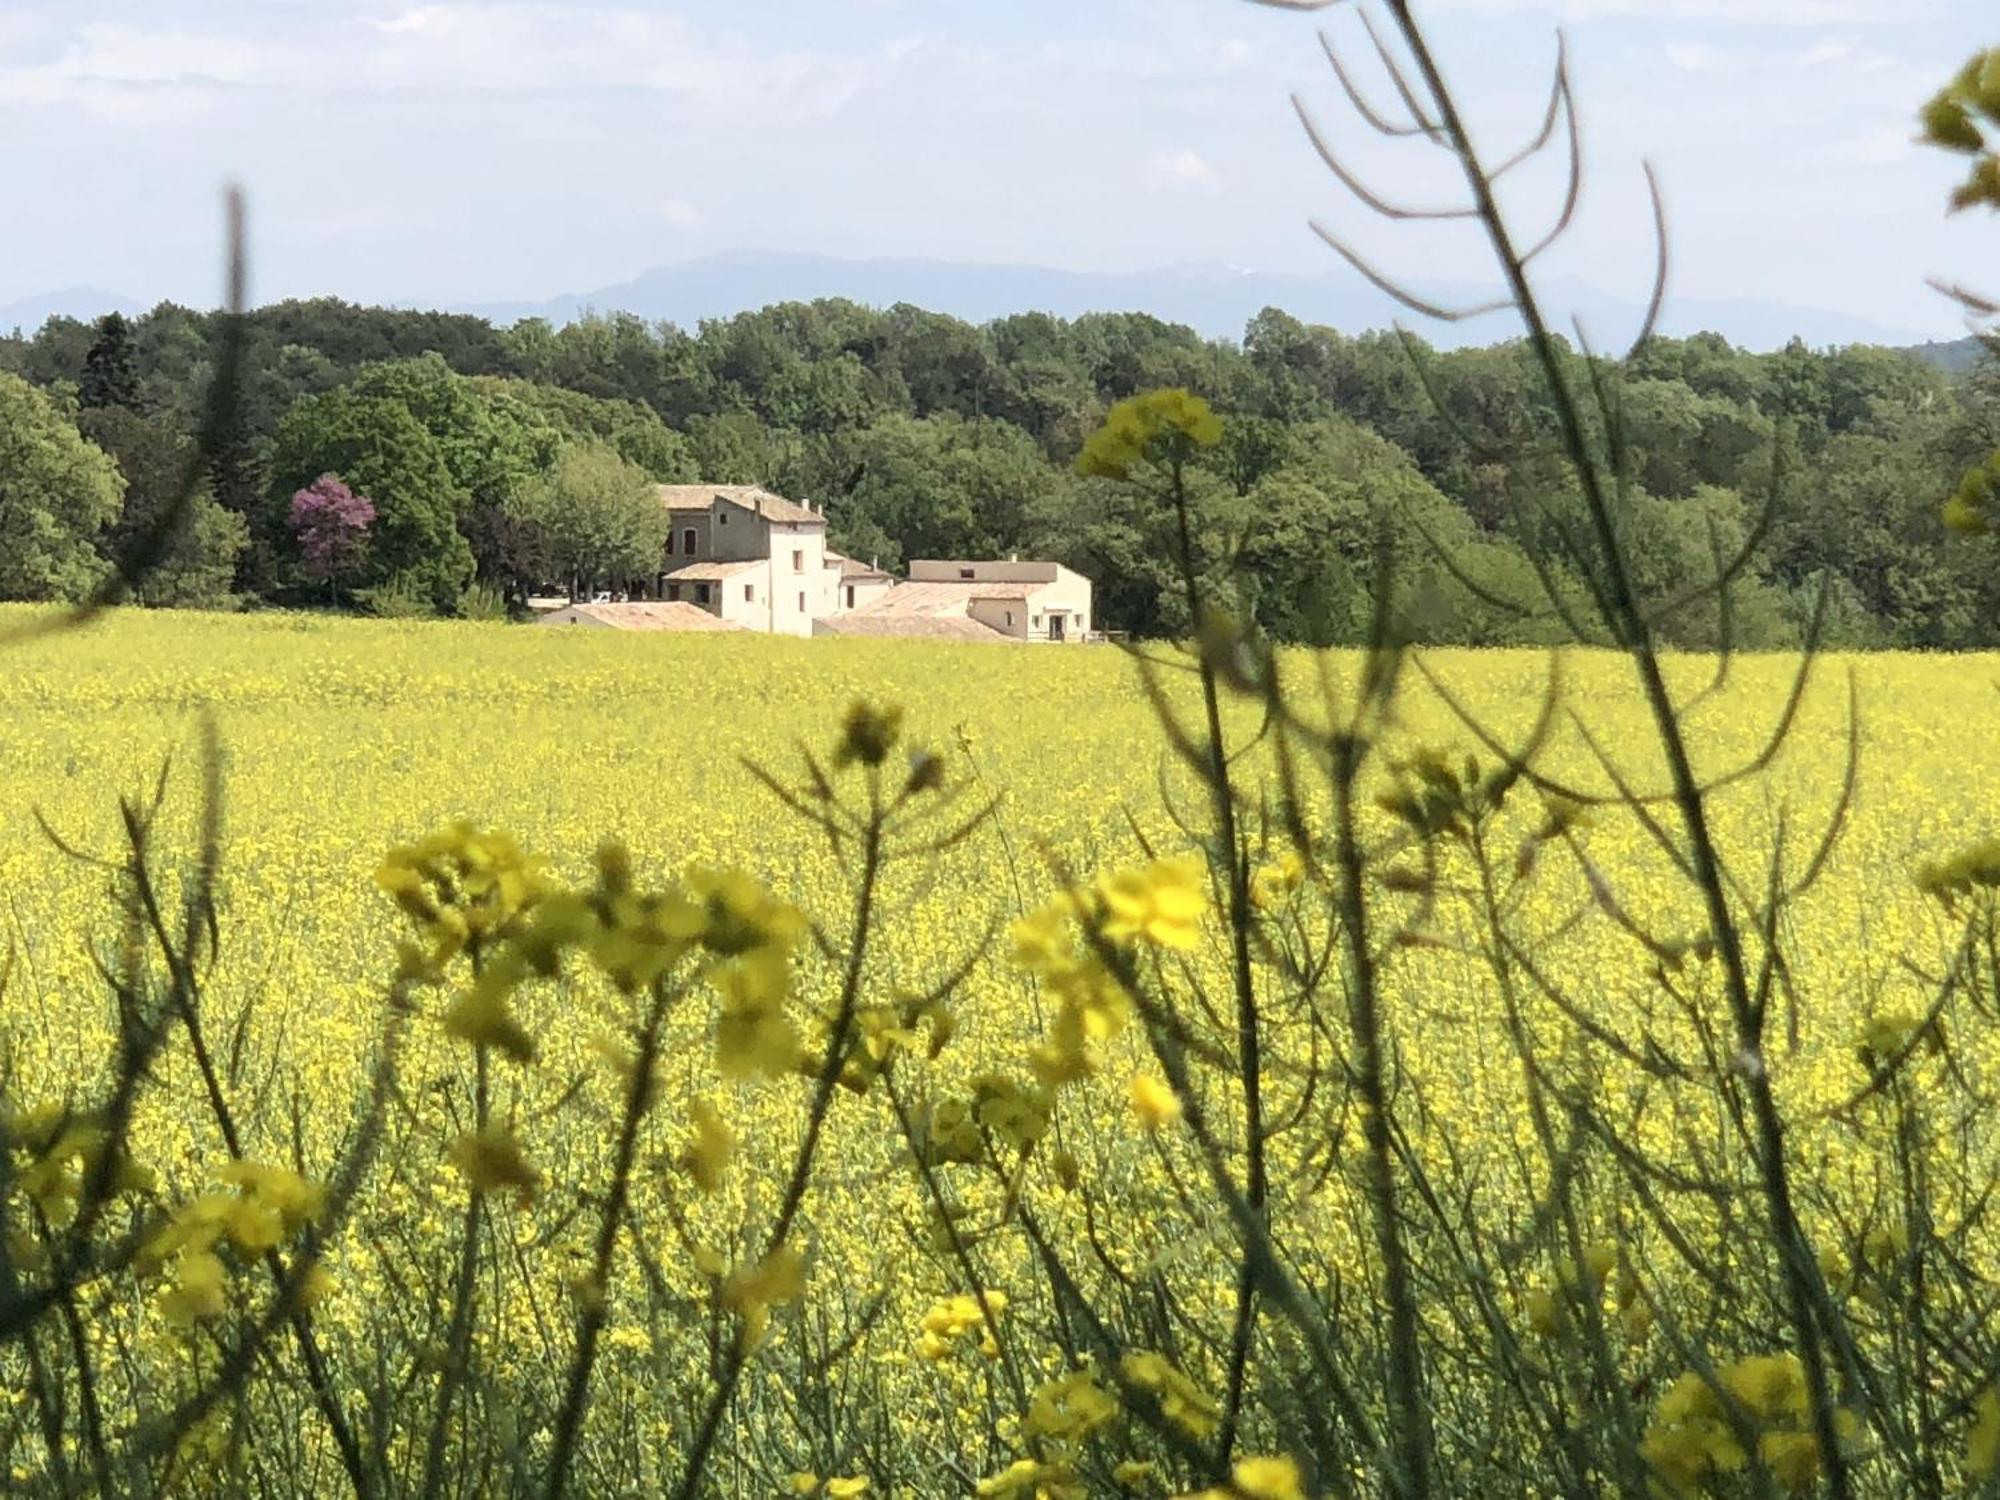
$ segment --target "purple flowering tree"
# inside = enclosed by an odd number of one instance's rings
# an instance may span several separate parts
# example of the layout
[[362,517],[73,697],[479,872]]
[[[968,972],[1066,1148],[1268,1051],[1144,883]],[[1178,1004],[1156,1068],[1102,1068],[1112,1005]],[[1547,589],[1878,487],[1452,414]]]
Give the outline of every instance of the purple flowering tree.
[[300,549],[307,576],[333,590],[339,581],[354,574],[365,553],[368,531],[377,514],[374,504],[366,497],[357,494],[338,477],[328,473],[293,495],[289,515],[289,525]]

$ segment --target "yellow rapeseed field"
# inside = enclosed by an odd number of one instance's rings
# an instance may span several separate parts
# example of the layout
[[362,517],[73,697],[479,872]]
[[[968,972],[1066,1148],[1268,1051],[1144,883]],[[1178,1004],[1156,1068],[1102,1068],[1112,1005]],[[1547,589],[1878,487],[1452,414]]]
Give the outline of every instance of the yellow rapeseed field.
[[[1106,907],[1182,1007],[1203,1115],[1228,1163],[1243,1160],[1239,1089],[1201,1061],[1236,1044],[1224,1004],[1230,967],[1200,859],[1203,789],[1169,754],[1131,660],[1115,649],[1040,649],[121,612],[85,630],[5,648],[0,676],[0,886],[12,960],[2,1009],[11,1107],[82,1097],[102,1076],[119,1024],[105,978],[122,942],[111,867],[123,852],[119,798],[146,797],[169,764],[154,853],[171,890],[192,847],[204,713],[221,741],[224,838],[214,948],[200,986],[208,1049],[248,1160],[326,1184],[355,1145],[411,920],[384,892],[384,856],[457,824],[506,833],[564,888],[602,885],[601,841],[621,840],[637,885],[663,888],[693,866],[739,872],[818,927],[784,931],[798,1041],[808,1059],[840,992],[856,897],[855,865],[745,765],[801,786],[806,747],[826,766],[856,701],[904,707],[893,782],[910,746],[936,754],[959,814],[995,807],[963,840],[884,871],[856,1003],[890,1083],[848,1069],[780,1256],[771,1245],[814,1089],[745,1042],[746,1068],[718,1067],[716,1002],[693,996],[667,1012],[611,1285],[590,1278],[632,1056],[630,996],[581,970],[523,984],[514,1001],[534,1062],[473,1052],[441,1022],[454,989],[421,987],[366,1175],[329,1224],[310,1303],[335,1395],[394,1494],[437,1464],[450,1494],[510,1493],[548,1461],[579,1316],[603,1325],[577,1466],[581,1493],[672,1493],[722,1375],[741,1351],[743,1388],[720,1414],[698,1494],[1176,1493],[1201,1478],[1189,1453],[1136,1427],[1093,1458],[1122,1397],[1158,1400],[1165,1431],[1210,1440],[1227,1376],[1241,1257],[1176,1094],[1130,1029],[1094,1035],[1089,1076],[1058,1090],[1049,1058],[1067,993],[1033,943],[1062,943],[1063,908],[1033,923],[1069,879],[1132,871]],[[1523,1082],[1524,1044],[1658,1164],[1663,1195],[1687,1172],[1738,1180],[1745,1220],[1754,1194],[1716,1091],[1647,1067],[1644,1038],[1731,1066],[1697,1018],[1713,993],[1700,955],[1701,903],[1628,810],[1610,809],[1549,846],[1506,915],[1544,979],[1629,1050],[1584,1063],[1577,1022],[1528,983],[1517,1034],[1471,910],[1390,880],[1410,928],[1383,954],[1382,991],[1407,1149],[1523,1236],[1482,1263],[1487,1309],[1531,1342],[1563,1409],[1596,1410],[1557,1369],[1577,1278],[1630,1278],[1615,1302],[1652,1473],[1691,1490],[1743,1459],[1716,1413],[1657,1406],[1692,1345],[1720,1364],[1778,1354],[1708,1295],[1666,1334],[1635,1314],[1681,1281],[1632,1188],[1601,1185],[1582,1230],[1603,1263],[1565,1271],[1557,1233],[1530,1227],[1549,1172]],[[1856,1037],[1927,1009],[1963,931],[1913,877],[2000,822],[2000,781],[1981,760],[2000,737],[2000,661],[1890,656],[1823,659],[1781,749],[1719,800],[1721,841],[1746,894],[1811,867],[1830,817],[1846,826],[1786,924],[1766,1060],[1813,1186],[1799,1209],[1832,1285],[1854,1288],[1864,1247],[1908,1230],[1890,1170],[1841,1103],[1868,1081]],[[1326,937],[1310,874],[1288,867],[1256,705],[1230,703],[1269,933],[1254,957],[1269,995],[1272,1218],[1298,1283],[1364,1326],[1377,1264],[1354,1165],[1367,1121],[1328,1079],[1343,1040],[1291,1006],[1282,964]],[[228,1227],[218,1292],[175,1240],[143,1272],[90,1287],[81,1312],[122,1433],[216,1373],[202,1329],[259,1303],[254,1240]],[[131,1154],[152,1176],[129,1211],[147,1225],[221,1186],[264,1212],[272,1242],[292,1246],[315,1210],[285,1208],[291,1180],[221,1176],[228,1154],[198,1060],[176,1046],[152,1070],[136,1111]],[[299,1380],[286,1375],[207,1411],[169,1477],[196,1492],[339,1493],[339,1457]],[[1649,792],[1661,769],[1627,663],[1569,655],[1542,770],[1603,792],[1585,731]],[[1260,1324],[1242,1416],[1240,1494],[1296,1495],[1288,1336]],[[1780,716],[1796,662],[1751,657],[1691,710],[1691,742],[1712,772],[1755,758]],[[1423,665],[1502,740],[1526,734],[1551,684],[1548,656],[1439,651]],[[1415,670],[1364,787],[1387,791],[1392,760],[1424,746],[1494,759]],[[1040,1233],[1132,1354],[1114,1380],[1048,1268]],[[23,1391],[0,1458],[16,1487],[60,1489]],[[460,1356],[447,1325],[470,1180],[480,1186],[477,1288]],[[1495,867],[1521,875],[1546,804],[1524,792],[1495,831]],[[1439,1349],[1484,1346],[1495,1335],[1429,1283],[1420,1294]],[[1759,1461],[1785,1482],[1816,1474],[1811,1437],[1770,1428]],[[1990,1073],[1987,1040],[1955,1032],[1948,1062],[1971,1091]],[[1388,811],[1365,814],[1382,870],[1414,867]],[[1341,1493],[1342,1444],[1328,1438],[1309,1488]],[[1434,895],[1477,883],[1460,849],[1426,883]],[[1668,662],[1689,699],[1708,686],[1712,661]],[[1480,1398],[1466,1395],[1450,1440],[1476,1447]],[[1734,1220],[1709,1203],[1694,1234],[1722,1246]],[[1858,775],[1846,786],[1849,690],[1860,711]],[[457,1415],[430,1423],[438,1381],[458,1381]],[[1167,696],[1191,713],[1192,681],[1170,665]],[[89,1467],[81,1421],[57,1445]]]

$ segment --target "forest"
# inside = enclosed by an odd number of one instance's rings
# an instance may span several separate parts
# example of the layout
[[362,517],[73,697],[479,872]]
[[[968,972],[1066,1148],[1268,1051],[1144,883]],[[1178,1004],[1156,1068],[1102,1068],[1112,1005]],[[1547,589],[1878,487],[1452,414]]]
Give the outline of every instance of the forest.
[[[1167,560],[1169,513],[1141,492],[1078,475],[1075,458],[1110,406],[1143,390],[1184,387],[1212,403],[1226,432],[1190,480],[1204,579],[1276,640],[1333,646],[1367,636],[1375,577],[1393,565],[1409,638],[1451,644],[1536,644],[1569,634],[1549,595],[1582,597],[1572,564],[1579,503],[1543,380],[1523,342],[1445,351],[1398,332],[1349,335],[1266,309],[1236,341],[1214,341],[1142,314],[1016,315],[980,327],[904,304],[883,310],[838,301],[777,305],[687,330],[614,314],[558,327],[310,300],[245,313],[242,393],[142,602],[195,608],[332,607],[388,615],[505,616],[547,582],[642,589],[656,571],[663,525],[652,482],[758,483],[826,507],[833,546],[889,567],[919,556],[1037,554],[1091,575],[1105,623],[1146,636],[1189,627]],[[1576,380],[1604,382],[1630,478],[1621,513],[1638,587],[1668,643],[1690,649],[1794,647],[1816,616],[1828,645],[1972,650],[2000,645],[2000,574],[1991,549],[1954,534],[1940,515],[1964,474],[2000,447],[2000,366],[1864,346],[1754,354],[1705,334],[1652,339],[1615,361],[1564,346]],[[33,601],[80,597],[180,494],[228,317],[165,304],[138,318],[54,319],[0,341],[0,597]],[[1675,612],[1677,598],[1722,569],[1732,578],[1732,610]]]

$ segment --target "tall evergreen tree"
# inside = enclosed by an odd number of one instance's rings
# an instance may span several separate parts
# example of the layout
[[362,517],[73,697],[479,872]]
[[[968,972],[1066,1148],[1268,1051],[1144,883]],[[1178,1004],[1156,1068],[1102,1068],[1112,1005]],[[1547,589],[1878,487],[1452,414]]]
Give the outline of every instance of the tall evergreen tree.
[[80,385],[80,404],[87,409],[119,407],[137,411],[141,406],[140,386],[131,325],[121,313],[112,312],[99,319],[94,330],[94,340],[86,354]]

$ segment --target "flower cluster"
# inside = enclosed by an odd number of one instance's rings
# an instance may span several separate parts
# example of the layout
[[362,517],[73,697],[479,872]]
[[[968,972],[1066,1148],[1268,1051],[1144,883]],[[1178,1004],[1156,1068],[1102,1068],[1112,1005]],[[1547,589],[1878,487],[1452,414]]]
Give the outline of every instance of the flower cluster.
[[1220,1420],[1220,1406],[1191,1379],[1162,1355],[1154,1351],[1137,1350],[1127,1353],[1120,1362],[1123,1378],[1132,1385],[1153,1395],[1159,1404],[1161,1415],[1195,1438],[1205,1438],[1214,1432]]
[[979,1350],[989,1359],[997,1359],[1001,1351],[993,1336],[992,1326],[1006,1310],[1009,1300],[1004,1292],[986,1288],[977,1296],[957,1294],[938,1301],[924,1314],[919,1326],[917,1353],[926,1360],[941,1361],[951,1356],[970,1335],[977,1333]]
[[1181,1500],[1306,1500],[1304,1477],[1296,1461],[1287,1456],[1246,1458],[1233,1465],[1230,1486],[1212,1487]]
[[1091,1075],[1098,1067],[1098,1049],[1125,1029],[1132,1012],[1132,996],[1105,961],[1103,949],[1127,949],[1142,945],[1184,953],[1199,946],[1208,901],[1200,858],[1183,856],[1101,876],[1091,887],[1076,889],[1012,925],[1013,962],[1036,977],[1057,1008],[1045,1037],[1031,1051],[1031,1063],[1046,1086],[1059,1087]]
[[[99,1167],[110,1144],[109,1135],[98,1119],[57,1104],[47,1104],[30,1109],[10,1111],[4,1122],[5,1142],[12,1148],[14,1185],[30,1200],[51,1228],[62,1228],[72,1221],[87,1177]],[[157,1183],[154,1172],[121,1151],[111,1167],[110,1189],[114,1194],[149,1193]],[[10,1245],[19,1266],[30,1270],[39,1254],[25,1235]]]
[[[1802,1364],[1794,1354],[1746,1357],[1717,1370],[1718,1385],[1693,1372],[1684,1373],[1663,1396],[1641,1444],[1641,1455],[1668,1488],[1678,1493],[1691,1493],[1715,1476],[1743,1471],[1754,1458],[1775,1482],[1796,1493],[1815,1484],[1821,1469],[1820,1447],[1810,1428],[1810,1403]],[[1860,1434],[1859,1420],[1843,1408],[1834,1415],[1843,1445]]]
[[[184,1328],[226,1313],[228,1276],[223,1257],[226,1251],[240,1260],[254,1259],[279,1248],[321,1218],[327,1205],[321,1188],[289,1169],[245,1160],[230,1162],[217,1175],[222,1186],[179,1208],[143,1245],[133,1268],[143,1276],[166,1274],[169,1284],[159,1299],[160,1312],[172,1326]],[[326,1276],[316,1268],[301,1287],[301,1299],[311,1301],[326,1288]]]
[[1629,1342],[1641,1343],[1653,1327],[1653,1310],[1645,1298],[1639,1280],[1613,1240],[1596,1240],[1583,1248],[1580,1264],[1566,1259],[1556,1266],[1549,1283],[1531,1288],[1524,1298],[1524,1309],[1531,1330],[1545,1338],[1564,1339],[1575,1331],[1576,1321],[1592,1302],[1603,1315],[1603,1298],[1608,1288],[1612,1295],[1611,1309]]
[[803,1048],[797,1027],[787,1011],[795,949],[807,930],[804,916],[743,873],[696,866],[678,883],[655,893],[636,889],[628,853],[614,842],[600,847],[594,888],[565,891],[509,838],[458,825],[420,844],[391,852],[376,878],[432,944],[428,951],[406,951],[402,972],[415,982],[444,983],[446,965],[463,951],[473,955],[473,974],[442,1018],[448,1034],[480,1047],[492,1046],[521,1063],[533,1060],[537,1047],[512,1004],[517,991],[531,979],[558,975],[568,954],[579,951],[622,993],[648,989],[693,954],[720,999],[714,1049],[718,1068],[727,1077],[786,1074],[797,1065]]
[[1205,400],[1185,389],[1166,389],[1143,393],[1115,404],[1100,427],[1085,444],[1077,460],[1078,471],[1085,476],[1127,480],[1138,465],[1175,461],[1199,449],[1214,447],[1222,439],[1222,425]]

